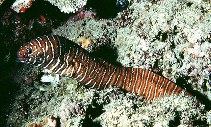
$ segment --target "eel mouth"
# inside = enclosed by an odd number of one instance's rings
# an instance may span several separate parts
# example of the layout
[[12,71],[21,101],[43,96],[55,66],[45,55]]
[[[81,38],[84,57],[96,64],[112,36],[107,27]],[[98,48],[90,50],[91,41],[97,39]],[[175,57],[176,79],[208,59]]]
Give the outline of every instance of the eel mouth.
[[17,53],[17,57],[16,61],[18,62],[27,63],[29,60],[29,56],[28,58],[27,54],[23,54],[25,55],[21,54],[21,52],[19,52]]
[[16,62],[27,63],[28,59],[29,58],[22,57],[18,57],[16,60]]

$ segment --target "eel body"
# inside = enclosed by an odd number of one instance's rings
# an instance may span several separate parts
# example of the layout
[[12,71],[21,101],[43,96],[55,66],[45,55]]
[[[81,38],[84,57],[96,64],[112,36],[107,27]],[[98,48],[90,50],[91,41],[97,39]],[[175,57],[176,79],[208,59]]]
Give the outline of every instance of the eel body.
[[32,40],[28,43],[20,48],[17,54],[19,61],[25,63],[29,64],[33,64],[40,67],[40,68],[49,70],[59,75],[64,76],[75,78],[79,82],[93,88],[100,90],[107,88],[111,86],[118,87],[123,89],[130,93],[134,93],[139,96],[144,96],[147,102],[160,97],[167,95],[175,94],[177,95],[183,91],[188,94],[185,90],[166,78],[145,69],[139,68],[125,67],[121,67],[113,65],[101,59],[97,58],[93,56],[88,52],[76,44],[62,37],[53,35],[45,35]]

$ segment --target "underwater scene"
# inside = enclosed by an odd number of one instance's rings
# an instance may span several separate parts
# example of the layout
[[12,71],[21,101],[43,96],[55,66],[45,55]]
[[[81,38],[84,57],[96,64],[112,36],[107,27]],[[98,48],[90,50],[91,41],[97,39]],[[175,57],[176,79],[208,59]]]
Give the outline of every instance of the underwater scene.
[[0,67],[0,127],[211,127],[211,0],[205,0],[0,0],[0,54],[1,58]]

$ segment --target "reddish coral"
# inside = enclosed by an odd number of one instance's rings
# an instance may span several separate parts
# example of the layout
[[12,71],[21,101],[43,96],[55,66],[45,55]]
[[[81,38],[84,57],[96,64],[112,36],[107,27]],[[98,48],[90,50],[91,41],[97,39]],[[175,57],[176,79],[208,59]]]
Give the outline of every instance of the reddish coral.
[[42,15],[40,15],[40,18],[43,23],[46,23],[46,18]]
[[20,7],[22,8],[18,11],[21,13],[25,13],[26,12],[26,8],[24,7]]

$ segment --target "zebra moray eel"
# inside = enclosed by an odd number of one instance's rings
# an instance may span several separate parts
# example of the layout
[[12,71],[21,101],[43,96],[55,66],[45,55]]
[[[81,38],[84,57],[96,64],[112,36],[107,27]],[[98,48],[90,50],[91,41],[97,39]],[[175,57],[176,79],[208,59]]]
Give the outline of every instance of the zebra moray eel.
[[146,101],[150,101],[154,99],[158,98],[164,95],[177,94],[177,95],[183,91],[188,94],[186,91],[171,81],[165,78],[145,69],[140,68],[124,67],[119,67],[111,64],[101,59],[96,58],[91,55],[85,50],[76,44],[62,37],[53,35],[46,36],[38,37],[32,40],[27,44],[20,48],[17,54],[19,61],[24,63],[36,65],[44,69],[50,70],[50,71],[60,75],[74,78],[81,83],[93,88],[100,90],[113,86],[117,87],[122,88],[128,92],[137,94],[139,96],[145,96]]

